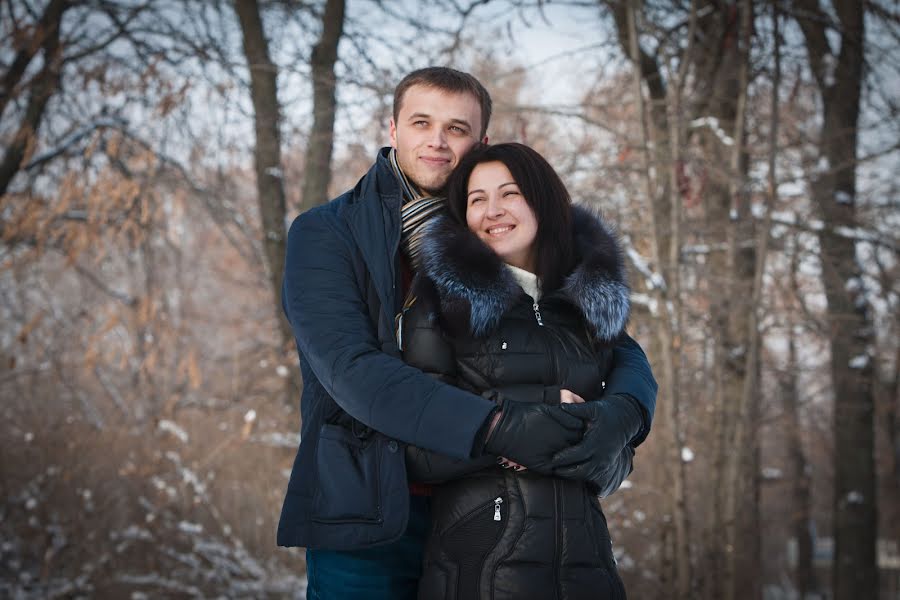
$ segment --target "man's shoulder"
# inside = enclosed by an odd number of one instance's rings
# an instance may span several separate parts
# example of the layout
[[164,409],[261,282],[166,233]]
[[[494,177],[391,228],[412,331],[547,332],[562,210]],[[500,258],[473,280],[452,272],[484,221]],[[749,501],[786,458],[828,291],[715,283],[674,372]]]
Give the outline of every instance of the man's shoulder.
[[359,209],[359,199],[354,189],[349,190],[327,203],[313,207],[297,216],[293,221],[288,232],[288,246],[307,248],[324,244],[340,243],[344,245],[355,246],[358,242],[352,222],[358,219],[355,215]]
[[335,198],[328,202],[311,208],[297,216],[294,220],[294,224],[308,222],[324,222],[333,221],[342,217],[342,214],[351,202],[353,190],[348,190]]
[[376,162],[360,179],[355,186],[326,203],[311,208],[300,215],[295,219],[292,227],[306,223],[313,224],[328,224],[337,225],[348,218],[350,213],[363,201],[378,195],[377,188],[374,184],[379,167]]

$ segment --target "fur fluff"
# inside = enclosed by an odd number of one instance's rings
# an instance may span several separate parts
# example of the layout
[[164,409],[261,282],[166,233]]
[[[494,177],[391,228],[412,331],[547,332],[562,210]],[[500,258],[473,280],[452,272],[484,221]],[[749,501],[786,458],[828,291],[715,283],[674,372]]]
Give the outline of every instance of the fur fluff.
[[[423,274],[429,279],[439,299],[442,316],[449,324],[462,320],[473,335],[480,338],[495,329],[504,313],[518,300],[522,292],[511,273],[496,254],[473,233],[445,214],[435,218],[427,227],[420,252],[420,263]],[[629,289],[625,281],[623,255],[613,233],[598,215],[583,207],[573,206],[573,231],[578,263],[559,291],[580,309],[599,342],[611,342],[621,335],[628,320],[630,310]]]

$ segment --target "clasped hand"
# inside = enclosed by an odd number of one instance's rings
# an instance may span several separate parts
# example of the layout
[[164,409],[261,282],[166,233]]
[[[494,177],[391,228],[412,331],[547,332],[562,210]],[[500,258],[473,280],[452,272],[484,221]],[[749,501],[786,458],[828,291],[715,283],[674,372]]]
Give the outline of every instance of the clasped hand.
[[[628,445],[643,428],[643,415],[635,400],[626,395],[612,395],[596,401],[586,402],[579,396],[568,390],[560,390],[560,405],[553,407],[545,405],[531,405],[535,415],[541,414],[546,419],[530,418],[529,426],[518,432],[524,443],[530,442],[530,455],[519,455],[517,446],[506,447],[508,451],[495,453],[507,458],[499,459],[502,465],[520,470],[527,467],[537,472],[587,482],[603,496],[617,487],[630,471],[633,451]],[[505,399],[502,411],[516,411],[515,402]],[[560,418],[559,412],[578,419],[578,427],[570,420]],[[572,435],[577,428],[583,434],[574,439]],[[541,406],[554,410],[537,409]]]
[[[560,404],[565,404],[584,403],[584,399],[576,393],[566,389],[561,389],[559,392],[559,400]],[[518,472],[526,470],[526,466],[522,465],[515,461],[504,457],[498,457],[497,461],[500,466],[504,468],[511,468]]]

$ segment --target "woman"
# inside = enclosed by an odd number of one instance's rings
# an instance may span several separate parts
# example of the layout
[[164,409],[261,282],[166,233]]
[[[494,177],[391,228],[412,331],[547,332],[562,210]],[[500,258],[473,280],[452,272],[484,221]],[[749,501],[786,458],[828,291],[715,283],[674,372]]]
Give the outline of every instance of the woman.
[[613,492],[631,470],[633,447],[641,438],[644,418],[636,402],[625,396],[602,398],[604,378],[611,364],[611,348],[623,331],[629,313],[628,289],[624,282],[621,253],[604,224],[585,210],[572,207],[567,191],[553,169],[537,152],[518,143],[475,148],[463,159],[448,183],[448,214],[435,219],[422,239],[419,270],[400,319],[399,336],[407,362],[463,388],[492,397],[538,402],[594,403],[591,408],[616,407],[609,413],[621,420],[622,443],[610,468],[586,481],[566,478],[567,469],[542,475],[493,457],[467,462],[455,461],[412,447],[407,454],[409,481],[436,483],[431,502],[432,522],[419,589],[419,599],[569,600],[625,598],[624,588],[616,570],[608,529],[597,497]]

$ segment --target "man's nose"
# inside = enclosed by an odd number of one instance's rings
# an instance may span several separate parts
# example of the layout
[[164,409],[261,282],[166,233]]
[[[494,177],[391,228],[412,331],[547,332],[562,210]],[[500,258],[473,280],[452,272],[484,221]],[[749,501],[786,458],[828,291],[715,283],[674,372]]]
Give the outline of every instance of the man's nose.
[[435,147],[442,148],[446,146],[446,136],[444,130],[441,128],[435,128],[431,135],[430,144]]

